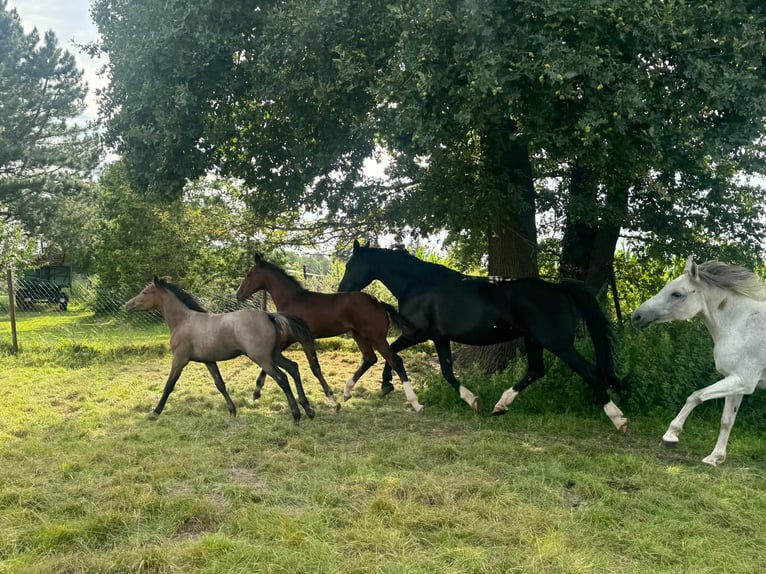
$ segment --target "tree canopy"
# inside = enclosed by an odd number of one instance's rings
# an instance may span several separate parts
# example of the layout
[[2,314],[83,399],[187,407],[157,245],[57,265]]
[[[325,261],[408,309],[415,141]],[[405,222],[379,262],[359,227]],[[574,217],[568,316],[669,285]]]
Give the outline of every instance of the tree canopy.
[[[130,180],[155,194],[177,196],[186,181],[211,171],[244,182],[252,209],[273,214],[301,209],[313,210],[352,234],[361,228],[430,232],[445,228],[473,254],[489,254],[490,272],[518,275],[536,273],[537,214],[552,209],[560,223],[562,275],[585,279],[595,290],[605,282],[621,229],[664,254],[708,254],[728,247],[736,259],[754,251],[760,239],[763,193],[741,181],[741,174],[764,172],[762,142],[766,112],[766,8],[757,0],[674,1],[528,0],[477,3],[454,0],[403,0],[396,2],[315,0],[252,3],[181,0],[95,0],[93,15],[103,38],[98,48],[109,55],[111,84],[102,101],[110,143],[124,156]],[[386,181],[369,180],[363,169],[364,159],[383,148],[392,159]]]
[[0,215],[3,219],[21,224],[29,235],[48,231],[52,237],[64,237],[64,232],[53,229],[57,215],[63,212],[72,215],[70,209],[72,198],[82,193],[87,186],[86,178],[96,164],[100,154],[98,143],[89,126],[77,121],[85,106],[86,86],[72,54],[59,48],[56,36],[48,31],[41,37],[37,30],[25,34],[17,12],[7,8],[6,0],[0,0]]

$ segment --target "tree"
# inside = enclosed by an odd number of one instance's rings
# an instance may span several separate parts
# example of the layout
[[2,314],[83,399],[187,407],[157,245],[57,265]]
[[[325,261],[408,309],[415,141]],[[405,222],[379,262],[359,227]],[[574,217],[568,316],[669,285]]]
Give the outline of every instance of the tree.
[[169,275],[200,295],[212,295],[227,291],[233,294],[243,272],[251,266],[254,251],[269,252],[284,244],[285,234],[274,221],[267,221],[247,208],[239,188],[221,180],[202,179],[187,187],[181,197],[171,200],[144,194],[135,190],[128,179],[124,162],[118,161],[109,165],[98,183],[98,206],[93,218],[94,268],[99,277],[101,285],[109,289],[135,289],[145,284],[154,274]]
[[76,197],[87,185],[85,179],[95,165],[100,153],[96,139],[88,128],[78,123],[77,118],[84,110],[84,100],[87,90],[71,53],[61,50],[53,33],[48,31],[42,39],[36,29],[25,35],[16,10],[8,11],[6,0],[0,0],[0,120],[0,214],[5,220],[20,222],[29,234],[45,233],[65,198]]
[[[763,131],[764,91],[764,13],[757,2],[612,2],[571,0],[468,3],[451,0],[413,0],[396,3],[292,0],[253,7],[248,3],[166,2],[99,0],[93,8],[111,64],[112,85],[103,103],[109,119],[109,140],[124,154],[133,181],[161,193],[177,193],[185,181],[209,170],[244,181],[252,207],[271,214],[299,208],[322,211],[348,229],[387,227],[425,232],[445,228],[479,254],[488,254],[491,274],[535,274],[537,202],[560,209],[564,219],[561,275],[585,279],[595,290],[603,283],[620,230],[627,227],[660,240],[661,198],[670,197],[683,217],[664,217],[666,236],[682,236],[690,227],[687,214],[707,201],[697,215],[697,245],[710,240],[702,232],[737,240],[756,236],[755,209],[734,210],[747,221],[723,220],[715,230],[701,223],[728,211],[729,195],[732,175],[757,155],[752,144]],[[379,145],[393,157],[388,182],[367,181],[361,166]],[[543,195],[541,181],[553,179],[559,193]],[[739,198],[760,207],[760,199],[742,189]],[[151,31],[147,40],[132,33],[137,27]]]

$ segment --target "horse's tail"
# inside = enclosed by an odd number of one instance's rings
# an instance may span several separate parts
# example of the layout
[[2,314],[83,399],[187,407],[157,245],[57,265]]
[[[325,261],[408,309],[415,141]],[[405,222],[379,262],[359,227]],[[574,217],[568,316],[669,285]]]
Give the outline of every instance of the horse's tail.
[[389,317],[391,323],[393,323],[396,328],[403,332],[408,331],[414,330],[413,326],[407,321],[395,307],[385,302],[381,302],[385,310]]
[[594,346],[596,361],[596,369],[605,382],[617,392],[622,390],[622,382],[615,372],[612,343],[612,330],[609,322],[595,296],[577,283],[562,283],[574,302],[587,328]]
[[268,314],[274,323],[277,333],[277,344],[275,353],[280,352],[283,347],[283,341],[290,341],[299,343],[308,352],[315,352],[315,337],[305,321],[298,317],[277,312]]

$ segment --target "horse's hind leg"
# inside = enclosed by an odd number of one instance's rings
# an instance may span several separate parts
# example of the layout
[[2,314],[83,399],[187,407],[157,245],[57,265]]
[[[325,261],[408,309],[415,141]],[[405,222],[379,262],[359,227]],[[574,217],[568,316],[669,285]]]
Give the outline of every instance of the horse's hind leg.
[[219,369],[215,362],[206,362],[205,365],[210,373],[215,383],[216,387],[223,396],[226,402],[229,413],[233,416],[236,416],[236,408],[228,393]]
[[262,393],[262,389],[265,383],[266,378],[267,374],[262,368],[257,379],[255,388],[253,392],[253,400],[256,400],[260,399]]
[[382,341],[378,341],[376,347],[386,361],[386,366],[394,370],[397,374],[402,382],[404,392],[407,399],[410,403],[415,411],[419,413],[423,412],[424,406],[419,402],[417,397],[408,378],[403,362],[400,356],[393,351],[384,338]]
[[298,402],[303,406],[304,410],[309,418],[313,419],[315,415],[315,412],[311,406],[305,394],[300,376],[298,364],[286,358],[283,354],[279,354],[273,358],[277,366],[288,372],[295,382],[296,389],[298,394]]
[[316,349],[312,347],[312,348],[303,347],[303,349],[312,372],[318,380],[326,396],[326,404],[337,412],[340,408],[340,405],[334,397],[334,393],[324,378],[317,358]]
[[725,397],[725,402],[721,420],[720,432],[714,449],[710,455],[702,460],[703,462],[714,466],[723,463],[726,457],[726,449],[731,429],[735,421],[738,410],[744,396],[743,394],[733,394]]
[[602,406],[605,413],[610,419],[618,431],[623,432],[627,432],[627,425],[628,421],[621,410],[614,403],[609,396],[607,389],[607,381],[605,381],[597,375],[595,367],[576,351],[573,345],[568,345],[565,347],[547,347],[558,356],[590,386],[595,394],[597,399]]
[[[417,339],[404,335],[400,335],[389,347],[392,353],[397,354],[402,350],[409,348],[424,341],[426,339]],[[389,393],[394,388],[392,382],[392,366],[387,360],[383,368],[381,388],[383,396]]]
[[470,390],[458,382],[454,374],[451,349],[449,340],[434,340],[435,346],[439,360],[442,374],[448,382],[459,394],[462,399],[476,412],[478,412],[478,399]]
[[270,361],[262,363],[261,366],[268,375],[275,379],[276,382],[283,391],[285,395],[295,423],[299,422],[301,416],[299,408],[291,389],[289,383],[287,376],[270,360]]
[[492,415],[502,415],[506,413],[509,406],[518,395],[521,392],[533,382],[544,376],[545,372],[543,357],[543,347],[534,339],[526,337],[525,343],[528,365],[527,371],[520,381],[503,393],[493,409]]
[[363,359],[361,364],[353,375],[348,380],[344,388],[344,400],[348,400],[351,396],[354,387],[363,374],[377,362],[377,358],[369,342],[355,331],[352,331],[352,335],[359,349],[362,353]]

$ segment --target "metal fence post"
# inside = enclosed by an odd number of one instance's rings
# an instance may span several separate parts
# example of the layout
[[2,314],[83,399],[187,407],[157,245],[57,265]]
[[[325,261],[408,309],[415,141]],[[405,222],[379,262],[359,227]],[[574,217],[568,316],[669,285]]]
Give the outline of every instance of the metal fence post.
[[11,266],[7,265],[7,283],[9,298],[9,311],[11,328],[12,342],[12,350],[13,354],[17,354],[18,350],[15,310],[15,298],[13,284],[13,274]]

